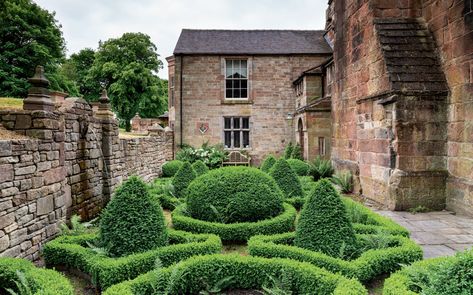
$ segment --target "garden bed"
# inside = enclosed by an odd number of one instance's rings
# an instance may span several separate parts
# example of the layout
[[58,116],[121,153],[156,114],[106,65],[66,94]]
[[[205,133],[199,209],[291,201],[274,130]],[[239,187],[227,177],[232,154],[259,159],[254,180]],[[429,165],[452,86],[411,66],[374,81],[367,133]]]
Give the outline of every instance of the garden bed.
[[[376,235],[356,235],[360,250],[361,249],[365,250],[357,257],[353,257],[352,261],[329,256],[321,252],[317,252],[293,246],[293,242],[296,235],[295,233],[285,233],[271,236],[256,236],[251,238],[248,243],[248,250],[250,255],[271,258],[288,258],[300,261],[308,262],[317,266],[322,267],[334,273],[340,273],[346,277],[355,278],[365,282],[374,278],[379,275],[394,271],[400,268],[402,264],[409,264],[415,261],[422,259],[422,249],[410,239],[401,236],[383,235],[377,237]],[[375,239],[377,238],[381,239],[383,244],[382,248],[376,248],[381,243]]]
[[294,207],[288,204],[284,204],[284,211],[278,216],[268,219],[261,220],[256,222],[226,223],[211,222],[195,219],[187,215],[185,205],[178,206],[172,213],[172,221],[175,229],[196,233],[209,233],[217,235],[224,241],[247,241],[251,236],[265,234],[272,234],[288,232],[294,230],[294,224],[297,212]]
[[134,278],[153,269],[156,259],[159,258],[165,266],[172,264],[195,255],[202,255],[206,254],[219,253],[222,248],[221,240],[217,236],[207,234],[197,235],[180,231],[169,230],[169,245],[158,248],[148,251],[117,258],[108,257],[103,254],[98,253],[88,246],[89,243],[94,243],[99,235],[95,234],[89,234],[74,236],[61,236],[46,244],[43,249],[43,253],[46,264],[49,266],[61,265],[71,269],[77,269],[91,276],[93,282],[98,289],[105,289],[112,285],[122,281]]
[[104,295],[162,294],[198,294],[225,282],[220,291],[224,291],[228,289],[251,290],[260,290],[272,281],[282,282],[286,288],[285,292],[292,292],[292,294],[314,294],[357,295],[367,294],[366,290],[358,281],[334,274],[309,264],[286,259],[269,259],[258,257],[247,257],[236,255],[210,255],[193,257],[180,263],[173,267],[163,268],[150,272],[130,281],[113,286],[106,291]]

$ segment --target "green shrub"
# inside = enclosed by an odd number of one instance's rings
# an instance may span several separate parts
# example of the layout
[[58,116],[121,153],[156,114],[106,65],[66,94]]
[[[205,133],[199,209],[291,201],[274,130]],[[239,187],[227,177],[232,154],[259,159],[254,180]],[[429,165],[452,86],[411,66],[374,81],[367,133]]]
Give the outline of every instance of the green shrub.
[[340,189],[342,193],[347,193],[345,194],[352,193],[353,191],[353,179],[352,175],[350,171],[344,171],[340,172],[337,172],[331,179],[333,183],[337,185]]
[[186,200],[187,209],[192,217],[201,220],[206,221],[226,223],[245,222],[252,222],[272,217],[279,214],[283,209],[283,197],[281,192],[272,178],[265,173],[256,168],[244,167],[226,167],[211,171],[192,182],[188,188],[188,196]]
[[194,170],[196,174],[196,176],[199,176],[204,174],[208,172],[209,170],[209,168],[205,165],[203,161],[199,160],[198,160],[191,165]]
[[205,165],[211,169],[215,169],[221,167],[224,160],[227,159],[228,155],[227,151],[225,151],[222,145],[216,145],[212,146],[205,142],[200,148],[196,148],[189,146],[183,146],[176,154],[176,159],[193,163],[199,160],[203,161]]
[[292,160],[293,159],[304,160],[302,153],[302,149],[300,144],[295,144],[297,145],[294,145],[291,155]]
[[473,294],[473,248],[464,252],[458,252],[455,256],[430,259],[418,262],[399,271],[386,280],[385,287],[383,291],[383,295],[406,294],[421,294],[444,295],[454,295]]
[[269,156],[266,156],[260,168],[261,170],[262,171],[267,173],[276,162],[276,158],[272,155],[267,155]]
[[203,221],[190,217],[184,204],[176,208],[172,213],[172,220],[174,228],[195,233],[210,233],[218,235],[223,241],[247,241],[251,236],[263,234],[272,234],[290,231],[294,229],[294,223],[296,216],[296,212],[295,208],[288,204],[284,204],[284,212],[274,218],[261,220],[256,222],[248,222],[224,224],[225,223]]
[[163,176],[166,177],[170,177],[174,176],[176,172],[180,169],[183,164],[183,162],[179,160],[173,160],[163,164],[162,168]]
[[363,282],[367,282],[383,274],[392,272],[400,268],[404,265],[422,259],[422,251],[421,247],[411,240],[406,237],[381,234],[360,235],[356,235],[360,255],[349,260],[333,257],[320,252],[313,251],[294,246],[294,241],[296,237],[296,233],[290,232],[268,236],[255,236],[250,239],[248,243],[248,251],[251,256],[259,256],[269,258],[287,258],[311,263],[316,266],[324,268],[333,273],[339,273],[350,278],[355,278]]
[[0,293],[3,294],[6,289],[10,289],[14,292],[21,294],[21,290],[28,290],[31,294],[35,294],[39,295],[43,294],[52,295],[73,295],[74,291],[72,286],[69,281],[61,274],[53,270],[44,269],[35,267],[31,262],[23,259],[2,257],[0,260]]
[[310,165],[310,169],[309,173],[313,178],[316,181],[323,178],[329,178],[333,175],[334,171],[334,169],[332,165],[330,160],[326,160],[322,158],[318,155],[312,162]]
[[287,162],[291,168],[297,175],[302,176],[307,176],[309,172],[310,168],[310,165],[303,161],[299,159],[288,159]]
[[208,286],[216,286],[225,280],[227,289],[260,290],[270,282],[272,278],[283,279],[288,282],[289,294],[348,295],[359,295],[368,294],[366,289],[357,281],[335,274],[309,264],[286,259],[267,259],[259,257],[254,257],[235,255],[208,255],[206,256],[193,257],[172,267],[157,270],[143,275],[133,280],[114,286],[106,291],[104,295],[162,294],[167,290],[168,294],[204,294]]
[[284,156],[282,156],[286,159],[290,159],[292,155],[294,147],[293,143],[291,142],[289,142],[289,143],[286,147],[284,151]]
[[328,180],[323,179],[318,182],[309,197],[301,212],[300,218],[296,230],[296,236],[294,244],[299,247],[314,251],[318,251],[334,257],[339,257],[341,249],[345,248],[347,253],[351,253],[356,247],[356,241],[353,228],[347,216],[346,210],[339,195]]
[[196,177],[197,176],[190,163],[188,162],[184,162],[184,163],[175,175],[172,181],[172,185],[174,186],[174,191],[177,198],[181,198],[186,196],[187,188],[189,185]]
[[122,256],[145,251],[167,244],[167,232],[161,207],[157,203],[150,195],[145,184],[137,176],[132,176],[117,189],[113,197],[104,210],[101,216],[100,225],[100,244],[107,249],[108,253],[113,256]]
[[45,244],[43,248],[43,254],[45,261],[48,266],[64,265],[69,268],[77,269],[91,276],[93,284],[102,289],[106,289],[112,285],[130,279],[134,278],[153,269],[157,257],[166,266],[170,265],[193,256],[217,253],[222,252],[222,246],[221,241],[217,236],[208,234],[198,235],[180,231],[169,230],[169,245],[157,248],[144,252],[117,258],[113,258],[102,255],[92,251],[88,245],[93,242],[99,237],[95,234],[91,234],[79,236],[61,236]]
[[279,187],[287,198],[303,196],[302,188],[299,180],[295,172],[291,168],[288,163],[284,158],[279,158],[271,169],[269,173],[277,183]]

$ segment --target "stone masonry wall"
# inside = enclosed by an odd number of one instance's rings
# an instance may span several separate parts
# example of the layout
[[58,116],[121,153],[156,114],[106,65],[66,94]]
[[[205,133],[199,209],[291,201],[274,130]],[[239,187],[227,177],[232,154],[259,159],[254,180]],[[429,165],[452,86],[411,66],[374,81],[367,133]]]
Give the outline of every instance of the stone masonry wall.
[[160,175],[162,163],[172,158],[172,133],[161,131],[142,138],[119,138],[118,125],[115,119],[94,116],[90,105],[81,99],[66,99],[52,111],[0,111],[0,122],[4,127],[24,135],[26,139],[16,140],[0,140],[0,256],[22,257],[32,260],[38,259],[41,245],[54,237],[58,232],[59,225],[64,222],[73,214],[80,214],[83,219],[90,219],[96,216],[109,200],[114,189],[129,176],[135,174],[148,181]]

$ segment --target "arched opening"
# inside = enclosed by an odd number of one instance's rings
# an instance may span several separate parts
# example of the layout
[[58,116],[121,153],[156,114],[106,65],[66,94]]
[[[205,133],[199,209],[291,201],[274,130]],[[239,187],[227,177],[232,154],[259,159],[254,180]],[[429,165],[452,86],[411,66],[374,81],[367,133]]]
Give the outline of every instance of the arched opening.
[[297,130],[298,130],[299,139],[299,143],[301,147],[301,152],[304,157],[304,138],[303,125],[302,118],[300,118],[298,122]]

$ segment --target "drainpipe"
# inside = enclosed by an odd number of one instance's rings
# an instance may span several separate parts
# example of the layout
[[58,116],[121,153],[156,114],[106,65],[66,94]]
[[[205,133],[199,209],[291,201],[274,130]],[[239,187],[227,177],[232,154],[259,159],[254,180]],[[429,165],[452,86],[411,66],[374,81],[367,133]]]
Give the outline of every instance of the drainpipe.
[[180,146],[182,146],[183,142],[183,99],[183,56],[182,54],[180,57]]

